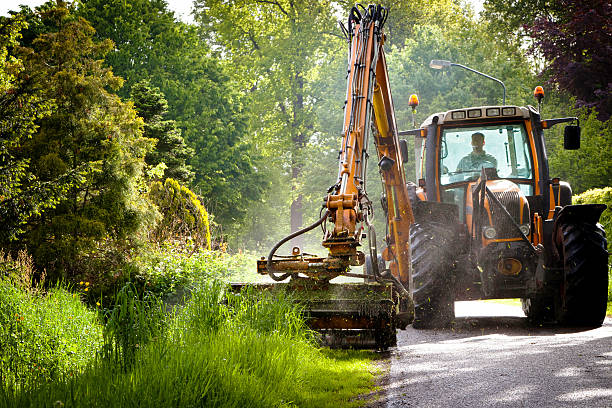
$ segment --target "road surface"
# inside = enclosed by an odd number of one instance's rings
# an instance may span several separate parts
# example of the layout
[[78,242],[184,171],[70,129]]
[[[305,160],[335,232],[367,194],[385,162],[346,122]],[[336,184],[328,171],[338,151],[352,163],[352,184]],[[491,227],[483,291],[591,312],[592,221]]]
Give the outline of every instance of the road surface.
[[380,364],[385,373],[382,378],[376,401],[367,406],[371,408],[428,407],[513,407],[562,408],[567,407],[612,408],[612,319],[607,318],[602,328],[591,330],[581,330],[566,328],[534,328],[528,326],[520,307],[484,302],[456,302],[456,321],[450,330],[415,330],[411,328],[398,332],[398,347],[381,356]]

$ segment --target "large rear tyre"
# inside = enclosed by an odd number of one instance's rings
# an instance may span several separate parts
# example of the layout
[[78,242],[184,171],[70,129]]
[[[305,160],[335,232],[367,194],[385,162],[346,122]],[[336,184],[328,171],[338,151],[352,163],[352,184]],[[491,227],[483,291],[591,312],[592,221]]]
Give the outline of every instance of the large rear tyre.
[[412,327],[419,329],[442,328],[449,326],[454,318],[454,289],[452,273],[454,240],[454,232],[446,225],[434,222],[411,225],[411,239],[413,278],[413,298],[415,306],[415,318]]
[[606,314],[608,281],[608,256],[605,232],[600,224],[578,220],[573,220],[568,216],[558,227],[557,244],[564,269],[564,281],[561,287],[561,306],[558,316],[559,323],[565,325],[587,327],[601,327]]

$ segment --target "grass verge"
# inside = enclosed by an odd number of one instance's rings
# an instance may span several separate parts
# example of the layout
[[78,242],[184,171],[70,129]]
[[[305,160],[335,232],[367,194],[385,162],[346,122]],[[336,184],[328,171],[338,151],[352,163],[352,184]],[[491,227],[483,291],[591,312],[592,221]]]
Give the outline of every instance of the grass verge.
[[[113,311],[104,327],[98,322],[97,334],[104,330],[104,345],[93,342],[81,345],[89,360],[77,370],[62,371],[57,376],[40,381],[3,382],[0,388],[0,406],[38,407],[43,406],[84,407],[146,407],[169,406],[192,407],[349,407],[362,405],[363,401],[352,399],[357,395],[369,392],[375,378],[370,368],[374,353],[322,350],[316,347],[312,334],[306,327],[297,307],[287,298],[256,297],[252,294],[230,295],[225,303],[221,302],[224,286],[220,281],[208,280],[193,289],[189,300],[180,309],[160,314],[164,304],[154,299],[136,295],[134,286],[128,286],[118,294]],[[67,300],[78,299],[64,291]],[[31,342],[26,342],[26,347],[35,347]],[[51,320],[58,324],[59,310],[56,318]],[[77,321],[81,315],[73,315]]]

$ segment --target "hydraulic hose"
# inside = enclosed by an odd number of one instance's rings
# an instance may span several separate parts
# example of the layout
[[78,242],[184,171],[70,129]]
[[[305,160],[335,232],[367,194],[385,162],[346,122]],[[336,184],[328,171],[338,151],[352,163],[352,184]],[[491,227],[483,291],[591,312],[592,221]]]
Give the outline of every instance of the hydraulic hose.
[[383,281],[391,282],[402,295],[409,297],[410,295],[402,283],[394,276],[390,272],[384,273],[378,269],[378,260],[375,229],[373,225],[366,221],[368,225],[369,231],[369,235],[370,257],[372,260],[372,268],[374,275],[375,280],[380,283],[385,282]]
[[332,212],[328,209],[325,213],[319,220],[312,224],[289,235],[281,240],[274,246],[270,252],[267,262],[267,268],[269,276],[275,281],[283,281],[292,274],[289,273],[285,273],[279,276],[276,275],[274,270],[272,266],[272,259],[277,249],[281,246],[286,242],[294,238],[315,228],[324,222],[330,214]]

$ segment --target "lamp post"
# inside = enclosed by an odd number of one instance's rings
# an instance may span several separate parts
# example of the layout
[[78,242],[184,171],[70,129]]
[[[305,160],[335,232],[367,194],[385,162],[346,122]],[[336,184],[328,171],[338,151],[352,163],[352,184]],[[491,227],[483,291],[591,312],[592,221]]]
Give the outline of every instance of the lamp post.
[[452,66],[457,66],[480,75],[497,82],[503,87],[503,105],[505,105],[506,93],[506,88],[504,83],[500,80],[463,65],[444,60],[431,60],[430,65],[429,63],[430,68],[439,70],[449,68]]

